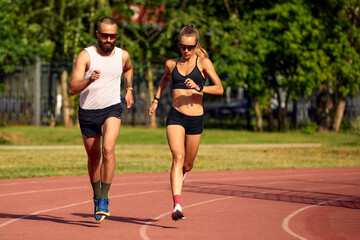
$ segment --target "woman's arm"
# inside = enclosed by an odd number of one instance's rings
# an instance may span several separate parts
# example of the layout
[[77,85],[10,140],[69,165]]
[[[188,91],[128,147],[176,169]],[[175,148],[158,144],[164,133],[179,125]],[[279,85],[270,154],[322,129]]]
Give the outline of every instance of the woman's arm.
[[[209,75],[211,82],[212,80],[213,85],[208,86],[204,86],[202,92],[209,94],[218,95],[223,95],[224,90],[219,77],[216,72],[214,67],[213,64],[209,58],[203,57],[200,62],[201,66],[205,72],[208,77]],[[199,91],[200,90],[198,86],[195,90]]]
[[156,109],[158,105],[158,98],[159,100],[162,94],[165,90],[171,78],[171,74],[172,70],[174,67],[174,61],[172,60],[167,60],[165,64],[165,73],[162,78],[160,82],[156,93],[154,99],[151,104],[149,108],[148,113],[150,115],[154,115]]

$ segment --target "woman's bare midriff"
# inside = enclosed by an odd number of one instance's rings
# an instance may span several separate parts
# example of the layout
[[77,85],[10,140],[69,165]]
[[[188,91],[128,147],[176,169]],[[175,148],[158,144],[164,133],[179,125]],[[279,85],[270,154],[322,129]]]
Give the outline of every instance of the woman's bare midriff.
[[203,93],[200,93],[193,89],[174,89],[173,92],[173,98],[172,107],[173,107],[178,111],[186,115],[191,116],[198,116],[203,115],[204,112],[203,107]]

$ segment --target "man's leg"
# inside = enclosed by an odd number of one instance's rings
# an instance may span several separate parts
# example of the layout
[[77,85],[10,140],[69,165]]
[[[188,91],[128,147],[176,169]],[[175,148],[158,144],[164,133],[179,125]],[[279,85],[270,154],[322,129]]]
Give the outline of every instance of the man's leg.
[[105,122],[102,127],[103,142],[102,145],[102,154],[101,177],[101,193],[99,201],[99,211],[96,213],[99,214],[109,216],[110,214],[108,208],[108,198],[110,186],[114,175],[116,164],[115,155],[115,151],[116,141],[118,137],[121,124],[121,119],[114,117],[109,117]]
[[[85,137],[83,134],[83,141],[85,149],[87,153],[88,159],[88,170],[90,181],[91,183],[95,183],[99,181],[100,181],[101,177],[100,175],[100,171],[101,163],[100,165],[101,155],[101,148],[100,150],[101,137],[100,135],[93,137]],[[97,197],[99,196],[95,196],[95,192],[93,197]]]
[[101,163],[100,165],[101,155],[101,148],[100,150],[101,137],[100,135],[93,137],[85,137],[83,134],[83,141],[88,157],[88,171],[90,180],[93,190],[94,210],[95,219],[98,221],[102,221],[105,217],[106,216],[97,215],[96,213],[98,210],[98,199],[100,198],[101,192],[101,186],[100,181],[101,177],[100,172]]

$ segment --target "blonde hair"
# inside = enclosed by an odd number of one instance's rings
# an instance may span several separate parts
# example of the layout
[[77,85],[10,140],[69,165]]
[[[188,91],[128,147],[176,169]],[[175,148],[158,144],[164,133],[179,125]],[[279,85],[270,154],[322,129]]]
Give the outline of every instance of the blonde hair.
[[209,57],[209,56],[206,50],[200,45],[199,40],[199,34],[196,28],[191,24],[187,24],[186,26],[181,29],[179,36],[179,43],[180,41],[182,36],[193,37],[195,37],[196,43],[197,45],[195,49],[195,53],[197,56],[204,57]]

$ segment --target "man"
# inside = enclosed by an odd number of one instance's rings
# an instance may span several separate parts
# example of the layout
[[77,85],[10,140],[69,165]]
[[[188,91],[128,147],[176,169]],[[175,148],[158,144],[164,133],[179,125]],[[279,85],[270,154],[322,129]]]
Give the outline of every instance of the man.
[[121,86],[121,76],[123,76],[124,84],[126,87],[125,103],[127,108],[130,108],[134,102],[133,97],[133,69],[128,51],[115,47],[117,32],[117,25],[114,19],[106,17],[99,21],[96,33],[98,43],[83,50],[79,55],[76,61],[69,84],[69,94],[74,95],[80,92],[79,107],[79,120],[84,146],[86,150],[88,158],[88,171],[93,191],[93,199],[95,208],[94,213],[96,221],[101,221],[107,216],[111,216],[108,207],[109,202],[108,197],[110,187],[115,171],[115,145],[120,131],[122,110],[120,94]]

